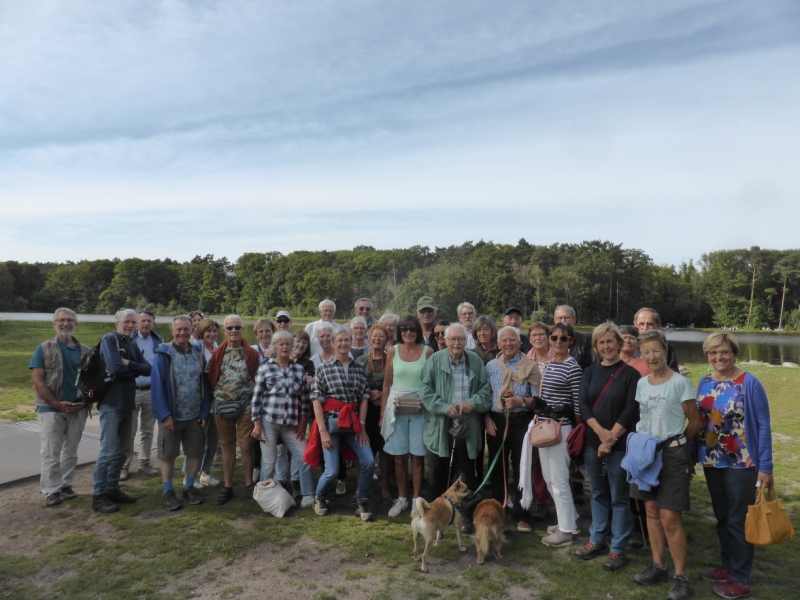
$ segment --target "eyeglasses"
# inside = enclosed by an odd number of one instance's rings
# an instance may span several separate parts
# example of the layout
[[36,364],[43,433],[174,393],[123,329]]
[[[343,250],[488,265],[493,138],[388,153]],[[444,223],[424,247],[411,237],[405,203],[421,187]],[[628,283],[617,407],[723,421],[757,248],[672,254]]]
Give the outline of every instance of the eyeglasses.
[[276,322],[282,324],[289,323],[290,321],[290,319],[283,317],[276,319]]
[[714,358],[718,357],[727,358],[731,356],[732,352],[728,350],[721,350],[717,351],[713,350],[706,353],[710,358]]
[[60,319],[56,319],[55,322],[61,324],[67,324],[76,322],[76,320],[71,318],[64,318]]
[[572,339],[572,337],[570,336],[560,335],[562,336],[555,335],[551,335],[550,338],[551,341],[560,341],[564,343]]
[[451,337],[447,338],[449,342],[462,343],[466,342],[466,337],[461,336],[459,337]]
[[228,331],[237,331],[242,329],[242,325],[233,325],[231,326],[225,326],[224,329]]
[[414,327],[400,327],[399,329],[401,333],[405,332],[416,333],[418,328]]
[[548,334],[544,333],[531,333],[530,336],[532,338],[546,338]]
[[420,313],[425,314],[433,313],[435,309],[428,307],[427,307],[417,311]]

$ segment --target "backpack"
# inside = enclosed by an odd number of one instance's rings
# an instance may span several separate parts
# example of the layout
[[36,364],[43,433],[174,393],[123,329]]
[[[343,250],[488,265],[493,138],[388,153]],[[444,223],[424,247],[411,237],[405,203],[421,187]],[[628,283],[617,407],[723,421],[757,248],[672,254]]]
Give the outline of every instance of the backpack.
[[[101,349],[102,339],[101,341],[80,359],[77,371],[76,385],[78,392],[78,400],[84,403],[89,415],[93,404],[100,404],[115,378],[109,371],[102,357]],[[115,334],[114,337],[119,351],[119,342]]]

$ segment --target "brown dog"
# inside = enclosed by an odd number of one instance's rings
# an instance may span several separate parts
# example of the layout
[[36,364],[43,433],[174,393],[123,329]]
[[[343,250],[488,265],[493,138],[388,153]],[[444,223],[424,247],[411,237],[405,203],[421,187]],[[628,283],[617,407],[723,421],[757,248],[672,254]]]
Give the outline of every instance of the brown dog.
[[500,549],[504,541],[503,532],[505,521],[504,507],[497,501],[493,499],[487,499],[479,503],[474,513],[473,522],[475,530],[475,542],[478,564],[484,564],[484,556],[488,553],[491,542],[495,559],[501,559]]
[[414,543],[413,558],[418,561],[418,548],[417,537],[421,534],[425,541],[425,549],[421,556],[421,572],[428,572],[426,559],[431,547],[438,544],[442,532],[452,524],[455,528],[459,551],[466,551],[461,539],[461,515],[458,509],[463,499],[469,495],[470,491],[459,477],[449,489],[441,496],[430,503],[421,498],[417,498],[417,512],[411,524]]

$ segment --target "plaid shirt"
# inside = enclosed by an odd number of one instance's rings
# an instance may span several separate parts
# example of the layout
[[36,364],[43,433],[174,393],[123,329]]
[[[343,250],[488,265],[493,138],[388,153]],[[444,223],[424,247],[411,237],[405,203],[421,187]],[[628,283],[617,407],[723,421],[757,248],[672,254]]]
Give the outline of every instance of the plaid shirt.
[[311,416],[311,404],[309,388],[306,380],[305,369],[297,363],[290,363],[286,371],[272,358],[260,365],[256,374],[252,403],[252,417],[254,421],[263,418],[272,423],[289,426],[296,426],[301,416]]
[[[492,412],[502,413],[505,411],[498,408],[501,387],[504,375],[504,372],[497,359],[493,359],[486,366],[492,391]],[[536,397],[538,393],[527,380],[522,384],[512,381],[515,396],[522,398],[529,398]],[[505,361],[506,367],[513,372],[518,371],[518,366],[521,354],[517,354],[513,359]],[[527,408],[520,407],[511,409],[509,413],[518,413],[532,410],[532,403],[529,403]]]
[[[325,399],[332,398],[338,401],[349,404],[356,404],[369,397],[369,389],[366,372],[364,365],[351,359],[346,367],[335,357],[323,363],[317,369],[312,391],[312,398],[324,403]],[[338,411],[329,411],[325,414],[332,414],[338,417]]]
[[463,354],[460,361],[456,364],[450,355],[450,370],[453,381],[453,392],[452,405],[458,405],[466,401],[470,398],[469,389],[469,375],[467,369],[467,362],[466,358]]

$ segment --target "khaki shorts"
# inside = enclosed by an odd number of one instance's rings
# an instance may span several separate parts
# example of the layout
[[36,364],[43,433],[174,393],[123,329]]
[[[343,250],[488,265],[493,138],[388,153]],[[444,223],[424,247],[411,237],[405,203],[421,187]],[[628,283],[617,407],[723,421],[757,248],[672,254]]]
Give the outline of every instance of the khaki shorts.
[[174,427],[174,432],[169,431],[159,424],[157,447],[157,457],[159,461],[173,461],[180,455],[181,443],[183,446],[184,454],[188,457],[198,458],[203,456],[205,440],[204,432],[196,418],[184,421],[173,421]]
[[218,432],[218,440],[220,444],[225,445],[237,442],[240,444],[248,444],[253,442],[251,435],[254,429],[254,424],[252,420],[251,413],[248,411],[235,420],[231,419],[225,419],[215,416],[215,420]]

